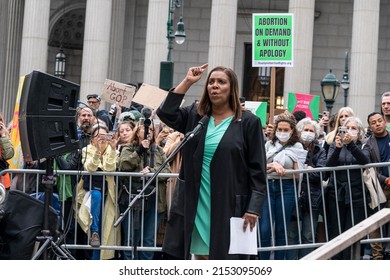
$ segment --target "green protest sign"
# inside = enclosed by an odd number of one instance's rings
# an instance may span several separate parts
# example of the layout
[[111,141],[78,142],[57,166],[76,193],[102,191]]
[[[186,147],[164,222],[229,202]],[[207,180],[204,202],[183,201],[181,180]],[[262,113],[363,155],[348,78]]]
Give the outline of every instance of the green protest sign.
[[320,96],[316,95],[297,93],[289,92],[288,95],[288,111],[292,113],[296,111],[303,111],[306,113],[306,117],[316,120],[318,119],[318,117],[320,106]]
[[267,124],[266,118],[267,114],[267,102],[248,101],[246,101],[245,104],[245,108],[252,112],[254,114],[258,117],[259,117],[263,126]]
[[252,67],[293,67],[293,14],[253,14],[252,19],[253,26],[252,33]]

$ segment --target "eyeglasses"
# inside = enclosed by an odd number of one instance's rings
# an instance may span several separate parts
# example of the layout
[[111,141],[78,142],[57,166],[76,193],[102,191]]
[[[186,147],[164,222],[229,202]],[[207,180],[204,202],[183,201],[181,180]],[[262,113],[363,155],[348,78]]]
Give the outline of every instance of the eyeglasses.
[[94,104],[99,103],[99,101],[87,101],[88,104]]

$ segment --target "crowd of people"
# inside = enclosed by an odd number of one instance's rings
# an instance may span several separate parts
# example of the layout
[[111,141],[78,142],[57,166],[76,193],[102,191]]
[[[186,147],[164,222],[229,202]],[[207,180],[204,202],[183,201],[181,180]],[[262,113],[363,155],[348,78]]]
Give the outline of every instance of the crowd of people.
[[[382,112],[373,112],[367,116],[366,125],[356,116],[352,108],[343,106],[335,115],[322,114],[317,121],[309,118],[302,111],[281,113],[265,125],[240,102],[237,76],[231,68],[217,67],[209,71],[200,101],[182,108],[183,97],[192,85],[200,80],[209,65],[205,64],[198,67],[191,67],[182,82],[168,93],[166,100],[155,111],[134,102],[129,109],[114,104],[109,112],[102,109],[100,96],[93,94],[87,96],[87,104],[80,104],[76,116],[79,133],[80,149],[55,157],[54,170],[84,170],[96,175],[75,176],[71,175],[60,176],[54,186],[64,210],[62,214],[65,243],[90,245],[94,250],[70,250],[76,259],[132,259],[149,260],[162,257],[152,251],[137,251],[138,246],[149,247],[162,246],[162,256],[166,259],[244,259],[257,258],[263,260],[299,259],[312,251],[315,247],[287,250],[261,250],[257,256],[229,253],[231,217],[241,217],[243,222],[242,231],[253,230],[257,225],[259,234],[258,247],[265,248],[279,246],[317,243],[324,231],[320,231],[319,222],[326,215],[326,229],[329,241],[385,206],[390,207],[390,176],[388,167],[375,168],[387,201],[373,209],[367,208],[370,198],[359,169],[301,174],[288,171],[384,162],[390,161],[390,91],[382,94]],[[1,171],[8,168],[6,161],[13,157],[13,148],[4,121],[0,119],[0,141]],[[15,188],[31,193],[38,190],[33,186],[25,186],[18,177],[6,174],[0,178],[6,189]],[[159,178],[143,189],[150,175],[162,167],[161,173],[180,173],[178,178]],[[371,243],[371,259],[384,259],[385,252],[381,243]],[[184,147],[166,164],[167,159],[185,137],[191,137]],[[26,162],[24,167],[42,169],[46,161],[42,159],[36,162]],[[142,197],[128,213],[129,203],[142,189]],[[350,250],[346,249],[333,259],[351,259]],[[129,248],[119,251],[99,247],[117,245]],[[115,177],[115,172],[132,172],[140,175]],[[127,213],[116,230],[114,225],[121,213]],[[369,235],[377,239],[384,232],[377,230]],[[191,133],[195,127],[204,128]],[[111,174],[102,176],[99,171]],[[77,216],[77,224],[71,222]]]

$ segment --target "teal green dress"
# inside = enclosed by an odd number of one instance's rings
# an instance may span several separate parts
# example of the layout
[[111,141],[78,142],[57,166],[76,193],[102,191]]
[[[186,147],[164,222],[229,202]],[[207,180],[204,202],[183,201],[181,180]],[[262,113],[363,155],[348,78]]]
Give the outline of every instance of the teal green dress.
[[211,193],[210,166],[213,156],[223,136],[230,124],[233,117],[232,116],[225,119],[217,126],[214,125],[214,119],[211,115],[207,129],[202,168],[200,190],[194,227],[192,234],[190,253],[198,255],[209,255],[210,237],[210,228],[211,206]]

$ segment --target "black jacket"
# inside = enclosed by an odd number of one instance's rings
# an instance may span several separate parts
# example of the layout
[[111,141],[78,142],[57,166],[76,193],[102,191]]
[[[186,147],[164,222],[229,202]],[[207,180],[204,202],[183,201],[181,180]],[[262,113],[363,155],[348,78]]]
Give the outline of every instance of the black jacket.
[[[241,120],[231,123],[227,129],[216,150],[211,163],[211,215],[210,244],[209,259],[240,259],[249,257],[240,255],[228,255],[230,240],[230,217],[242,217],[245,212],[253,213],[261,216],[266,188],[266,170],[265,147],[260,119],[250,112],[244,111]],[[169,238],[170,233],[167,227],[166,235],[171,244],[164,242],[163,251],[180,256],[188,257],[198,200],[200,185],[203,156],[207,126],[203,130],[186,144],[183,149],[183,159],[180,173],[185,181],[183,221],[184,225],[184,231],[181,235],[176,232],[173,238]],[[165,100],[157,111],[159,118],[170,127],[185,134],[193,129],[202,117],[196,113],[196,104],[183,108],[179,107],[184,96],[170,92]],[[173,252],[169,249],[173,247],[177,251],[184,250],[184,252]],[[177,244],[183,244],[183,248],[178,248]],[[178,221],[173,221],[171,216],[171,223],[174,224]]]
[[[351,169],[349,170],[342,170],[331,173],[328,186],[328,192],[331,194],[335,194],[336,189],[338,194],[338,201],[342,201],[346,204],[350,204],[351,198],[354,206],[363,206],[363,196],[365,191],[365,187],[362,181],[361,169]],[[363,145],[359,140],[355,145],[354,141],[347,145],[343,145],[342,148],[337,148],[334,141],[330,146],[327,157],[327,167],[347,165],[364,165],[369,163],[369,150],[367,145]],[[334,179],[335,174],[336,176],[336,186]]]
[[[309,206],[311,205],[312,210],[319,211],[321,206],[322,198],[322,192],[321,188],[322,184],[321,180],[327,180],[328,176],[328,172],[322,172],[322,174],[319,172],[309,172],[311,173],[304,174],[301,185],[301,194],[305,199],[309,199],[308,192],[310,188],[310,197],[311,203],[310,205],[307,200],[305,206],[304,212],[305,211],[309,212]],[[324,148],[316,141],[313,144],[312,149],[308,151],[305,164],[314,168],[326,167],[326,152]]]
[[[373,163],[380,163],[381,161],[381,159],[379,149],[376,138],[374,134],[373,134],[367,139],[366,146],[370,147],[369,148],[370,152],[370,161]],[[386,185],[385,184],[386,176],[382,175],[382,168],[376,168],[378,178],[382,186]],[[389,139],[389,145],[390,143],[390,137]]]

